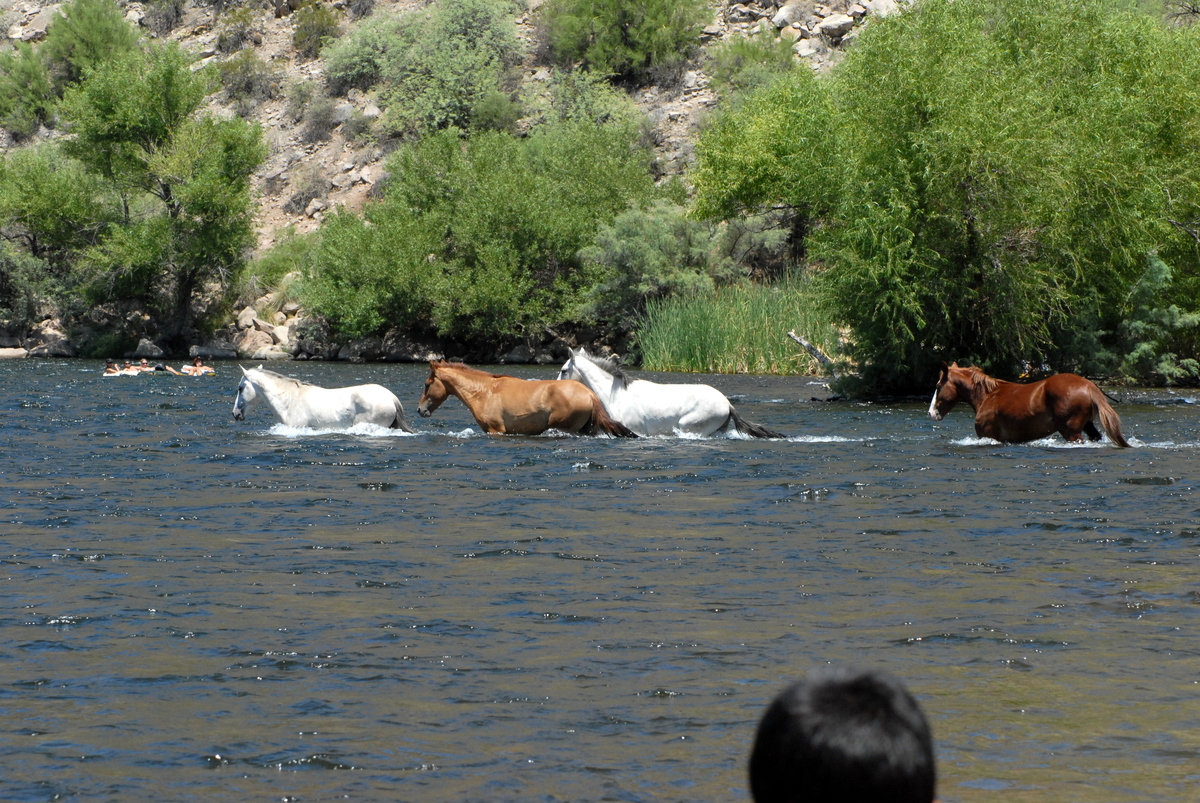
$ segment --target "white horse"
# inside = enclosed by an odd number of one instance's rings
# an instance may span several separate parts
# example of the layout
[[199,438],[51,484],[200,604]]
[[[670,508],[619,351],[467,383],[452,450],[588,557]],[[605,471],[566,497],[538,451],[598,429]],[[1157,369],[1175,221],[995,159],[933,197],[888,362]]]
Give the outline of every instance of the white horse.
[[389,389],[377,384],[371,384],[329,389],[314,385],[264,369],[260,366],[248,370],[244,368],[232,414],[235,420],[242,421],[248,407],[261,393],[282,423],[289,427],[326,428],[347,428],[359,423],[367,423],[414,432],[406,422],[401,402]]
[[602,359],[588,354],[583,348],[571,351],[571,355],[560,371],[558,379],[575,379],[587,385],[600,399],[608,415],[641,436],[669,435],[679,433],[707,436],[722,431],[728,433],[731,429],[756,438],[785,438],[782,434],[742,419],[728,399],[712,386],[697,384],[661,384],[629,377],[613,358]]

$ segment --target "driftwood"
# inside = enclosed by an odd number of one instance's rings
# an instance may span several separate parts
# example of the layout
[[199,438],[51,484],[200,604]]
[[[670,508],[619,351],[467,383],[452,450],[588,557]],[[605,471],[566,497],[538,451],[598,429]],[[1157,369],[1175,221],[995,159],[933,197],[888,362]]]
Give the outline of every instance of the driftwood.
[[808,340],[796,334],[794,331],[788,331],[787,336],[806,350],[816,361],[830,372],[835,379],[840,378],[835,366],[834,361]]

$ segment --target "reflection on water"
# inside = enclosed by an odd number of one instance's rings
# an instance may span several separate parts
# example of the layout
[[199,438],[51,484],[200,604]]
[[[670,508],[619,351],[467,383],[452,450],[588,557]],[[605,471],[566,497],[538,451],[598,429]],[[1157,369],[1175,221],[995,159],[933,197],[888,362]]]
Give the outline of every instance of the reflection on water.
[[0,799],[86,799],[629,800],[748,800],[743,771],[756,716],[785,681],[824,661],[865,663],[894,671],[917,693],[936,731],[942,800],[1179,800],[1194,797],[1200,763],[1200,598],[1195,573],[1200,545],[1194,466],[1200,435],[1195,406],[1168,392],[1133,393],[1118,410],[1141,449],[1044,443],[1007,448],[974,438],[966,411],[931,423],[925,405],[815,404],[809,380],[710,376],[747,418],[793,435],[788,441],[483,437],[457,400],[424,421],[412,417],[425,372],[419,366],[288,364],[284,371],[329,386],[378,381],[398,392],[419,435],[372,428],[334,433],[286,430],[261,405],[242,423],[231,421],[236,367],[220,366],[217,378],[137,377],[101,380],[97,362],[0,363],[0,570],[7,603],[0,617]]

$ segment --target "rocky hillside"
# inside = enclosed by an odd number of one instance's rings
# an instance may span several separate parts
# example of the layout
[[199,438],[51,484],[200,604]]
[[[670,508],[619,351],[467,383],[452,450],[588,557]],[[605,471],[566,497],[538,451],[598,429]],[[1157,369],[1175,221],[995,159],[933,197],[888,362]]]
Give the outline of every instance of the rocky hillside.
[[[371,120],[382,113],[373,96],[356,90],[336,100],[333,131],[326,141],[308,142],[287,96],[289,88],[304,82],[319,89],[325,84],[323,60],[302,58],[292,43],[296,20],[290,9],[296,0],[268,0],[248,7],[250,23],[243,43],[272,71],[271,96],[246,113],[261,124],[270,154],[253,179],[259,202],[256,224],[259,250],[269,249],[288,226],[301,233],[314,230],[333,207],[361,210],[385,172],[386,148],[378,144],[358,145],[342,131],[349,120]],[[896,0],[868,0],[860,4],[837,0],[828,6],[806,0],[777,5],[774,0],[740,3],[718,0],[712,4],[712,18],[701,34],[702,54],[732,37],[765,36],[793,42],[794,57],[819,71],[828,69],[871,17],[894,12]],[[685,173],[693,155],[693,140],[704,117],[719,102],[706,71],[707,56],[700,55],[674,86],[647,86],[632,95],[652,126],[662,178]],[[183,1],[181,18],[165,37],[177,41],[196,56],[195,69],[234,58],[237,54],[219,46],[228,13],[218,14],[221,3]],[[38,41],[61,5],[40,0],[5,1],[1,21],[10,41]],[[527,10],[517,17],[518,36],[526,46],[521,79],[531,91],[551,78],[551,67],[538,62],[536,14],[542,0],[529,0]],[[154,38],[154,5],[118,0],[128,19]],[[435,0],[375,0],[373,15],[420,13]],[[360,23],[351,20],[350,0],[334,0],[344,33]],[[236,113],[218,92],[209,99],[211,110],[222,116]],[[308,191],[297,204],[297,186],[302,180]],[[40,138],[58,136],[57,132],[42,130]],[[274,351],[286,351],[286,345],[276,342]],[[13,147],[8,139],[0,147]]]

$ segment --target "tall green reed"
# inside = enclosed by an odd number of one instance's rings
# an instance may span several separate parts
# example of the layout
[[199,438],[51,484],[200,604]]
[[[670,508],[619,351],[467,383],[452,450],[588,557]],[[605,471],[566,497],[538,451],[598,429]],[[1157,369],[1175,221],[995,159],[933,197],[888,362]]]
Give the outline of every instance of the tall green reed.
[[839,333],[823,313],[809,280],[793,277],[771,286],[741,284],[722,287],[710,292],[673,297],[651,302],[636,331],[644,368],[655,370],[726,373],[753,373],[803,376],[822,372],[816,361],[786,334],[791,329],[833,357],[839,342]]

